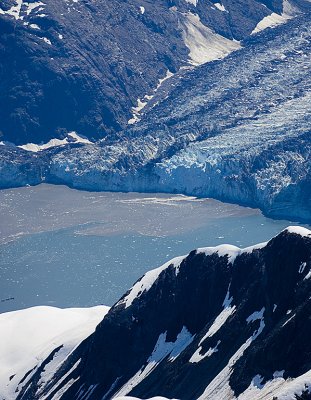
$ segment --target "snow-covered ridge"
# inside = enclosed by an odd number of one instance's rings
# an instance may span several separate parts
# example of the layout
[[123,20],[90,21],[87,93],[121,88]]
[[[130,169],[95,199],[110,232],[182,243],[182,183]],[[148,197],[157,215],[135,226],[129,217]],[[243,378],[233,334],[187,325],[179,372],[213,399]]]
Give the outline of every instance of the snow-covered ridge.
[[[79,143],[84,144],[91,144],[93,143],[89,140],[80,136],[75,132],[69,132],[67,137],[63,139],[52,139],[48,142],[44,144],[38,145],[39,144],[30,143],[23,145],[17,146],[20,148],[27,151],[33,152],[37,152],[51,148],[65,145],[71,143],[75,143],[75,144]],[[51,44],[50,41],[49,44]],[[44,37],[43,40],[45,39]]]
[[[130,306],[136,298],[140,297],[142,293],[147,292],[153,285],[163,271],[172,265],[175,270],[176,275],[178,275],[182,261],[186,259],[187,255],[176,257],[157,268],[149,271],[133,286],[125,297],[119,301],[119,305],[123,304],[126,308]],[[248,253],[263,248],[268,244],[264,242],[243,248],[241,248],[228,244],[224,244],[213,247],[198,248],[196,251],[197,254],[205,254],[206,256],[210,256],[216,254],[220,257],[227,257],[229,264],[234,264],[236,257],[242,254]],[[298,226],[290,226],[284,230],[290,233],[300,234],[302,236],[311,236],[311,231],[306,228]]]
[[127,296],[121,300],[118,304],[125,304],[125,308],[129,307],[135,299],[139,297],[144,292],[148,291],[153,285],[161,273],[163,271],[172,265],[176,270],[177,275],[181,262],[188,256],[184,256],[176,257],[159,267],[155,269],[148,271],[132,288]]
[[309,229],[299,226],[290,226],[283,230],[293,234],[297,234],[303,237],[311,237],[311,231]]
[[60,346],[63,346],[55,355],[48,365],[46,365],[40,379],[42,385],[49,380],[57,368],[66,358],[76,346],[93,332],[98,324],[104,317],[110,308],[103,305],[89,308],[75,308],[63,309],[47,306],[39,306],[31,308],[0,314],[0,397],[8,400],[16,398],[14,394],[18,384],[27,372],[33,369],[35,370],[28,376],[29,380],[37,368],[49,355],[52,351]]

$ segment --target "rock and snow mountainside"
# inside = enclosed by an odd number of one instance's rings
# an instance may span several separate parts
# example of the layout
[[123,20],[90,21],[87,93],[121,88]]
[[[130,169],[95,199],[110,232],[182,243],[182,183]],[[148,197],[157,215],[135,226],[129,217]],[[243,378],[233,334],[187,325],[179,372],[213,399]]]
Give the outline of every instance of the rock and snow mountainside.
[[35,376],[37,368],[44,363],[44,371],[40,376],[40,385],[51,379],[56,368],[63,362],[73,349],[94,331],[97,324],[103,319],[110,307],[100,306],[88,308],[59,309],[54,307],[40,306],[17,311],[0,314],[0,398],[7,400],[15,398],[19,391],[19,381],[22,387],[31,377]]
[[[166,80],[141,111],[135,122],[116,135],[110,134],[104,139],[92,144],[73,132],[56,147],[43,145],[34,152],[3,143],[0,147],[0,187],[7,187],[44,182],[66,184],[72,187],[91,190],[177,192],[191,195],[212,197],[225,201],[235,202],[261,208],[267,215],[311,221],[311,137],[310,133],[311,103],[310,91],[311,41],[310,10],[305,6],[304,12],[283,25],[266,30],[243,41],[241,49],[232,53],[224,59],[198,66],[190,70],[183,70]],[[226,11],[221,11],[215,6],[222,15],[227,15]],[[190,8],[195,6],[191,3],[187,3]]]
[[289,227],[267,243],[244,249],[228,245],[198,249],[183,257],[176,258],[157,269],[148,272],[113,306],[94,332],[70,354],[48,382],[42,382],[43,366],[20,388],[16,398],[25,400],[44,399],[80,400],[115,399],[124,396],[143,398],[158,396],[188,400],[198,399],[215,400],[270,400],[309,399],[311,395],[311,344],[309,338],[311,326],[311,231],[297,227]]
[[78,135],[96,139],[105,137],[124,129],[128,121],[135,122],[137,113],[150,98],[164,79],[179,71],[181,67],[195,65],[223,57],[240,46],[239,41],[266,27],[281,23],[305,9],[308,0],[266,0],[262,2],[254,0],[226,0],[222,3],[214,0],[159,0],[152,2],[145,0],[120,1],[116,0],[61,0],[47,1],[1,0],[0,5],[0,128],[4,140],[19,144],[48,142],[52,138],[62,139],[66,131],[77,131]]

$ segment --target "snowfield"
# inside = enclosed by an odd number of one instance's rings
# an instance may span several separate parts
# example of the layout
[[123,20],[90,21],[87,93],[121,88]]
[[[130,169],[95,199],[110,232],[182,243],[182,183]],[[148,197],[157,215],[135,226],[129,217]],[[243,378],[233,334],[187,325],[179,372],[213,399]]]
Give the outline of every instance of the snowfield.
[[39,306],[21,310],[0,314],[0,397],[8,400],[15,399],[19,382],[25,377],[23,384],[35,373],[37,368],[51,353],[57,349],[52,359],[45,367],[40,379],[42,388],[49,380],[55,371],[78,344],[92,333],[99,322],[103,319],[110,307],[100,306],[88,308],[80,308],[62,309],[46,306]]

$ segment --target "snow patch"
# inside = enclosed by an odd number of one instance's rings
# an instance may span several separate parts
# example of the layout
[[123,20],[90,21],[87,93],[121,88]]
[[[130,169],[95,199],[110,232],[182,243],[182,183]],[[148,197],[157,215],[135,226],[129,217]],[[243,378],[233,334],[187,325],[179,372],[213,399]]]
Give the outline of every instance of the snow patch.
[[23,17],[20,17],[20,13],[23,2],[22,0],[16,0],[16,5],[12,6],[9,10],[6,11],[0,8],[0,14],[5,15],[9,15],[15,18],[16,20],[23,19]]
[[52,139],[48,142],[44,144],[40,145],[34,144],[35,143],[30,143],[23,145],[18,146],[18,147],[23,149],[24,150],[32,152],[37,152],[51,148],[65,145],[69,143],[77,143],[88,144],[92,144],[92,142],[85,138],[81,137],[75,132],[70,132],[66,138],[64,139]]
[[35,9],[41,6],[44,6],[45,4],[45,3],[38,1],[40,2],[28,3],[23,3],[28,6],[27,7],[26,14],[29,15],[30,15],[31,12]]
[[288,20],[292,18],[291,16],[284,13],[285,14],[280,15],[276,13],[273,13],[265,17],[257,24],[255,28],[251,33],[251,35],[253,35],[264,30],[268,28],[273,28],[288,21]]
[[[46,366],[41,376],[41,383],[47,382],[55,371],[55,367],[59,366],[69,354],[79,343],[93,332],[98,324],[108,312],[109,308],[104,306],[99,306],[88,308],[77,308],[63,309],[47,306],[41,306],[0,314],[0,398],[15,398],[14,394],[18,384],[26,373],[39,365],[55,349],[60,346],[64,346],[54,356],[53,360]],[[29,374],[29,380],[33,374]],[[10,379],[14,374],[14,378]]]
[[40,27],[36,24],[30,24],[29,26],[30,28],[40,30]]
[[263,317],[265,309],[265,307],[263,307],[260,311],[256,311],[252,314],[246,319],[247,323],[248,324],[255,321],[260,320],[260,325],[257,331],[255,331],[252,337],[253,340],[255,340],[262,332],[265,326],[264,317]]
[[21,10],[23,5],[23,11],[25,6],[26,8],[26,16],[29,16],[33,10],[41,6],[45,5],[46,4],[39,1],[39,2],[30,3],[28,2],[23,2],[23,0],[16,0],[15,2],[16,4],[6,11],[0,8],[0,14],[4,15],[8,15],[13,17],[17,20],[23,20],[25,15],[21,15]]
[[310,279],[311,277],[311,269],[305,277],[304,280]]
[[190,358],[189,362],[194,363],[200,362],[203,359],[210,356],[218,350],[218,345],[220,344],[220,340],[215,347],[209,349],[205,354],[201,355],[202,349],[202,343],[209,337],[211,337],[216,334],[219,330],[226,322],[229,317],[235,313],[236,307],[231,305],[233,298],[229,295],[230,284],[225,298],[223,304],[224,309],[221,312],[216,318],[211,326],[208,331],[200,341],[198,349],[195,352]]
[[139,384],[144,378],[150,374],[165,357],[170,356],[169,361],[174,361],[182,352],[193,340],[193,337],[186,327],[184,326],[181,331],[178,335],[175,342],[166,342],[167,332],[160,334],[151,356],[147,359],[147,365],[141,368],[123,387],[119,390],[115,396],[124,396],[131,392],[133,388]]
[[[234,399],[236,398],[230,386],[230,377],[233,371],[233,368],[235,364],[243,355],[245,351],[258,336],[262,331],[264,327],[263,316],[264,308],[260,311],[254,313],[248,318],[250,322],[260,319],[260,328],[256,331],[253,334],[236,352],[230,359],[227,365],[212,381],[207,387],[202,395],[197,400],[205,400]],[[248,400],[256,398],[251,396],[243,398],[243,400]],[[271,399],[271,392],[270,394],[269,400]],[[254,387],[251,383],[252,389]],[[237,398],[240,400],[240,396]]]
[[51,41],[47,38],[45,37],[40,38],[47,44],[52,45]]
[[200,21],[199,16],[188,12],[185,17],[183,35],[185,44],[189,50],[189,62],[193,65],[200,65],[215,60],[224,58],[233,51],[234,51],[242,47],[239,42],[230,40],[214,32]]
[[256,387],[252,382],[250,386],[243,393],[238,396],[238,400],[260,399],[261,400],[271,400],[271,394],[273,394],[273,397],[279,400],[291,400],[296,399],[296,395],[300,396],[303,392],[307,390],[310,392],[311,387],[310,383],[311,379],[311,370],[300,376],[296,378],[289,378],[285,380],[283,377],[285,371],[284,370],[280,371],[276,371],[273,375],[273,379],[267,382],[260,387]]
[[141,112],[148,103],[154,96],[155,94],[161,86],[164,81],[168,79],[174,75],[170,70],[167,70],[166,75],[162,78],[160,78],[156,87],[153,91],[153,95],[145,95],[142,101],[139,97],[137,100],[137,106],[132,108],[133,113],[132,117],[129,121],[128,119],[128,124],[132,125],[141,120],[140,119],[139,117]]
[[214,6],[219,10],[223,12],[226,12],[226,10],[223,4],[219,3],[214,3]]

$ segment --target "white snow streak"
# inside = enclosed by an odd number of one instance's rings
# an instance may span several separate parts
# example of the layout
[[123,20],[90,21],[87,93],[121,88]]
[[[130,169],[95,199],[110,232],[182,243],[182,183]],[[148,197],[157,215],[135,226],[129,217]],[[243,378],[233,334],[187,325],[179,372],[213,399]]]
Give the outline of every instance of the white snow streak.
[[141,368],[116,394],[115,396],[125,396],[147,376],[151,373],[164,358],[170,355],[169,361],[174,361],[181,353],[192,341],[193,337],[186,327],[183,327],[181,332],[178,335],[175,342],[166,342],[167,332],[160,334],[158,340],[150,357],[148,358],[146,366]]
[[230,316],[234,314],[236,307],[231,305],[233,298],[229,295],[230,284],[225,298],[223,304],[224,309],[221,312],[215,319],[208,331],[200,341],[198,349],[195,352],[190,359],[189,362],[196,363],[218,351],[218,346],[221,342],[219,340],[215,348],[210,348],[205,354],[201,355],[202,349],[202,343],[209,337],[211,337],[216,334],[219,330],[225,323]]

